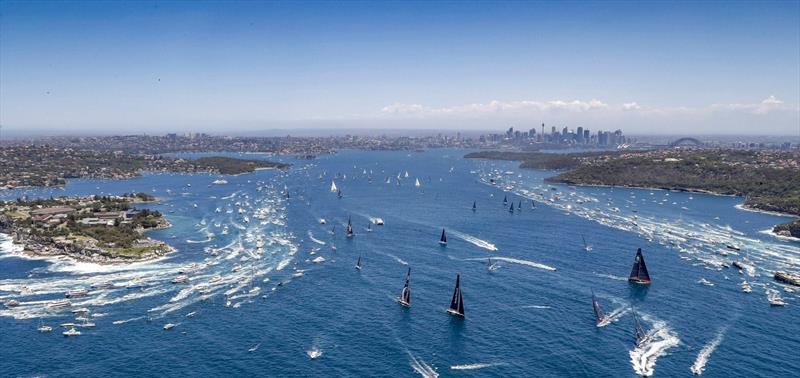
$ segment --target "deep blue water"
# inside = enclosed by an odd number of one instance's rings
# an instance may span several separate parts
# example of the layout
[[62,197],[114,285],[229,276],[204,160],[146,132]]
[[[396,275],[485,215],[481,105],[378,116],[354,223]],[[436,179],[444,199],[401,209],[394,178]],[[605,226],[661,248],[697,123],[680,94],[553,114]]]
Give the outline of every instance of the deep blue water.
[[[430,370],[442,376],[636,376],[637,372],[662,376],[688,376],[702,349],[717,339],[704,365],[704,376],[794,376],[800,368],[799,296],[773,283],[770,274],[773,269],[800,270],[800,244],[760,232],[789,219],[736,209],[739,198],[636,189],[578,188],[542,183],[552,172],[517,169],[517,163],[463,160],[464,151],[436,150],[423,153],[346,151],[311,161],[294,161],[290,171],[268,170],[225,178],[229,184],[212,185],[217,175],[150,174],[131,180],[73,180],[63,189],[40,189],[3,193],[3,198],[144,191],[158,196],[163,202],[146,206],[164,212],[174,227],[149,234],[173,244],[179,251],[162,260],[125,267],[106,267],[62,261],[27,260],[7,250],[0,260],[0,301],[18,299],[21,306],[0,310],[0,370],[4,376],[363,376],[415,376]],[[82,329],[82,336],[65,338],[57,324],[73,320],[70,311],[48,311],[45,304],[80,286],[91,289],[87,297],[73,300],[73,307],[89,307],[96,327]],[[647,288],[633,287],[625,281],[637,247],[642,247],[654,283]],[[642,316],[653,341],[631,355],[634,348],[631,306]],[[456,275],[461,274],[466,320],[446,315]],[[603,328],[595,327],[590,301],[592,289],[615,321]],[[412,308],[406,309],[394,302],[401,289],[407,266],[411,267]],[[755,267],[752,276],[721,265],[746,258]],[[769,307],[764,290],[778,290],[788,305],[784,308]],[[197,262],[188,284],[170,284],[181,268]],[[504,195],[517,206],[522,200],[524,209],[511,214],[502,202]],[[742,246],[739,256],[721,253],[729,242]],[[350,240],[343,235],[349,217],[357,234]],[[738,286],[744,278],[753,285],[753,292],[745,295]],[[446,248],[437,244],[443,226],[450,236]],[[381,217],[386,223],[366,231],[370,218]],[[55,327],[52,333],[36,332],[40,321]],[[333,179],[344,194],[341,200],[329,190]],[[486,263],[490,255],[501,268],[489,272]],[[309,350],[321,350],[321,357],[311,360]],[[359,255],[363,260],[362,271],[353,269]],[[593,247],[585,252],[581,236]],[[178,324],[172,330],[163,330],[165,323]],[[702,277],[715,286],[698,284]],[[109,287],[90,288],[105,281]]]

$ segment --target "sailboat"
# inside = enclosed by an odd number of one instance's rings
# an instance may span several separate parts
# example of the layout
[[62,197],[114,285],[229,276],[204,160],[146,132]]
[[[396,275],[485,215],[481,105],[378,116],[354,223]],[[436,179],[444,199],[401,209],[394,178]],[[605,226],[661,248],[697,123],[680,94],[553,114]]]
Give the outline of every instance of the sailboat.
[[592,250],[592,246],[588,245],[586,241],[584,236],[582,235],[581,234],[584,246],[584,250],[588,252]]
[[633,266],[630,274],[628,280],[629,282],[639,284],[650,284],[651,280],[646,267],[641,248],[638,248]]
[[510,213],[514,213],[514,203],[512,202],[510,207],[509,210]]
[[517,209],[517,211],[521,211],[522,207],[522,203],[520,199],[519,201]]
[[366,230],[368,231],[366,232],[372,232],[371,224],[373,223],[369,222],[368,221],[368,225]]
[[350,238],[354,236],[354,234],[350,218],[348,218],[348,222],[346,230],[346,235],[349,239]]
[[508,195],[504,196],[503,205],[506,206],[507,206],[508,203],[507,196]]
[[337,192],[337,197],[341,199],[343,197],[342,192],[340,189]]
[[355,269],[360,271],[362,268],[361,260],[361,256],[359,256],[357,262],[355,266]]
[[450,305],[447,311],[449,315],[457,316],[463,318],[465,317],[464,310],[463,299],[461,290],[460,285],[460,273],[457,278],[453,295],[451,301]]
[[421,185],[421,184],[418,178],[415,181],[415,187],[420,187]]
[[473,212],[476,211],[477,207],[476,206],[476,201],[473,202],[472,210]]
[[499,267],[500,266],[492,262],[491,257],[489,257],[488,260],[487,264],[487,268],[489,271],[493,271],[498,269]]
[[445,231],[445,229],[443,228],[439,243],[443,246],[447,245],[447,237]]
[[532,209],[536,209],[535,201],[533,200],[531,200],[531,207]]
[[602,312],[601,306],[597,300],[595,295],[593,291],[592,292],[592,302],[594,313],[596,320],[596,324],[599,328],[606,320],[606,317]]
[[336,182],[332,180],[331,186],[330,189],[331,192],[337,192],[339,191],[335,183]]
[[401,292],[401,296],[397,298],[398,303],[405,307],[410,307],[410,268],[409,266],[407,273],[404,286]]
[[644,330],[635,311],[632,312],[633,315],[635,331],[635,336],[636,340],[635,344],[637,347],[641,346],[645,342],[647,338],[647,334]]

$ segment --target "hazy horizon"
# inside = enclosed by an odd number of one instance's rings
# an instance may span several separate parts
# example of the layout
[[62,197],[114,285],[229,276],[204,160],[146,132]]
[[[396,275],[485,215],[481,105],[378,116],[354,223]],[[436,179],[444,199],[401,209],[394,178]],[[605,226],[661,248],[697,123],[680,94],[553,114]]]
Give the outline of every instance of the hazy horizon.
[[800,136],[800,2],[660,3],[593,2],[547,3],[477,2],[473,3],[171,2],[30,2],[4,1],[0,3],[0,122],[3,138],[49,135],[155,134],[197,132],[228,135],[266,133],[302,134],[317,130],[322,135],[371,130],[498,132],[511,126],[525,130],[542,125],[597,130],[621,129],[628,135],[765,135]]

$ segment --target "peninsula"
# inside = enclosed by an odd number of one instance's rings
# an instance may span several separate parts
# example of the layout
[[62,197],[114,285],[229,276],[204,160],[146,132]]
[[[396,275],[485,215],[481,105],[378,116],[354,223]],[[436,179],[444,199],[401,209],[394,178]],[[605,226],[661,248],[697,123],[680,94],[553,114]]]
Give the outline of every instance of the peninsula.
[[155,197],[141,193],[118,196],[57,197],[52,199],[22,200],[0,202],[0,232],[12,235],[14,243],[23,245],[25,253],[35,256],[66,256],[77,260],[104,263],[132,262],[153,259],[164,255],[174,250],[168,244],[145,236],[145,231],[165,228],[171,226],[159,212],[145,209],[135,209],[132,204],[154,202]]
[[124,179],[138,176],[142,172],[161,172],[237,174],[251,172],[257,169],[274,168],[287,168],[287,164],[263,160],[249,160],[218,156],[203,157],[196,159],[182,159],[158,155],[131,153],[98,149],[78,149],[70,147],[34,146],[15,146],[0,148],[0,189],[35,186],[62,186],[69,178],[93,178]]
[[[701,149],[659,149],[643,151],[619,151],[572,154],[551,154],[519,152],[485,151],[466,155],[467,158],[478,158],[521,161],[521,168],[531,168],[565,170],[552,177],[547,181],[575,185],[586,185],[652,188],[742,196],[746,198],[743,207],[791,215],[800,215],[800,152],[767,150]],[[774,232],[800,238],[800,224],[791,222],[776,227]]]

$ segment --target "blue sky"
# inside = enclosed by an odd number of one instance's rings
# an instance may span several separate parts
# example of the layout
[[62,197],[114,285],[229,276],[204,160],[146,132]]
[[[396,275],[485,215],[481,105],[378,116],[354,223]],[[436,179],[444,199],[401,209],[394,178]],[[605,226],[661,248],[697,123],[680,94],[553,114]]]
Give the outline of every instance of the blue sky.
[[196,130],[221,133],[276,128],[394,128],[491,129],[548,124],[595,129],[621,128],[630,133],[735,133],[800,135],[800,1],[764,2],[324,2],[26,2],[0,1],[0,122],[6,130],[153,132]]

